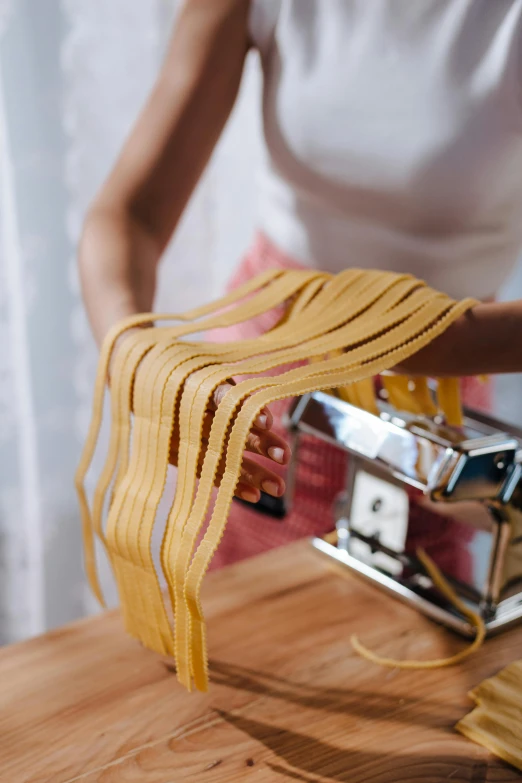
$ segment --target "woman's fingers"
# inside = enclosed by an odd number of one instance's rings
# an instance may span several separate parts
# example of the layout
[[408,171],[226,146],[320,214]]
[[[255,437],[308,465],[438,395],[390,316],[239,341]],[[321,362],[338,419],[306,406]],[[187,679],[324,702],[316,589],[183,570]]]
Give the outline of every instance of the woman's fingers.
[[[246,451],[263,456],[279,464],[284,465],[288,463],[291,453],[288,443],[280,436],[269,430],[264,430],[254,427],[249,433],[246,445]],[[207,446],[214,416],[214,413],[210,412],[205,415],[203,420],[202,433],[202,444],[205,448]]]
[[240,481],[237,485],[235,491],[235,495],[240,498],[251,503],[256,503],[260,500],[261,494],[259,490],[248,485]]
[[275,473],[259,463],[246,457],[243,459],[241,471],[239,478],[239,483],[250,489],[253,488],[275,497],[280,497],[284,494],[285,488],[285,484],[283,479]]
[[289,461],[291,454],[290,448],[286,441],[272,431],[265,431],[254,427],[249,434],[246,445],[246,451],[264,456],[279,464],[285,465]]
[[[285,485],[282,478],[265,466],[245,456],[243,460],[241,472],[236,489],[236,495],[254,503],[259,500],[261,491],[278,498],[284,493]],[[270,430],[274,420],[268,409],[263,409],[257,417],[255,425],[249,433],[246,445],[246,451],[263,456],[281,465],[287,464],[291,454],[289,446],[284,439]],[[226,383],[219,386],[215,391],[211,404],[211,410],[207,410],[202,423],[201,447],[198,459],[197,476],[200,477],[215,411],[234,383]],[[177,466],[179,443],[179,430],[175,426],[170,445],[170,462]],[[223,454],[219,463],[216,478],[216,484],[220,484],[225,468],[225,454]]]
[[[261,491],[275,497],[280,497],[284,494],[285,488],[285,483],[283,479],[275,473],[264,466],[247,457],[243,459],[240,475],[235,490],[235,495],[244,499],[250,502],[255,503],[259,500]],[[218,487],[224,475],[225,465],[225,459],[222,458],[219,465],[216,478],[216,484]],[[203,454],[200,454],[197,475],[200,479],[203,462]]]

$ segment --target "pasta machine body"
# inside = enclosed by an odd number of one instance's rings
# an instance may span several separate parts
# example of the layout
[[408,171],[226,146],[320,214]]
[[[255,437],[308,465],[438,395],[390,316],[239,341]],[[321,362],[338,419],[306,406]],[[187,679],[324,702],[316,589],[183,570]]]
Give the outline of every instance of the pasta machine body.
[[467,636],[474,633],[467,619],[452,607],[433,586],[415,555],[419,547],[424,548],[463,600],[483,617],[489,635],[522,618],[522,431],[475,412],[466,409],[463,428],[449,428],[440,420],[396,411],[384,401],[379,401],[379,415],[371,414],[327,393],[317,392],[295,399],[287,419],[293,451],[287,482],[286,507],[290,509],[299,463],[299,447],[302,437],[320,438],[346,453],[346,486],[335,502],[332,535],[312,540],[313,547],[447,626]]

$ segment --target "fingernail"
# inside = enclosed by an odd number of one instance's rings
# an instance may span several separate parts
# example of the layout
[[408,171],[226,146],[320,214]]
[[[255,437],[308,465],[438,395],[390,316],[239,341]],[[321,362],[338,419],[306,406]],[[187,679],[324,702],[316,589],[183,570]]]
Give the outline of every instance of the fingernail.
[[279,497],[280,493],[280,485],[276,482],[271,480],[267,480],[262,483],[262,487],[265,492],[275,497]]
[[284,460],[285,453],[283,448],[277,447],[272,447],[268,449],[268,454],[271,459],[278,463],[282,464]]
[[256,420],[256,426],[261,429],[267,429],[268,419],[267,415],[265,414],[259,414]]
[[253,503],[257,503],[259,499],[259,496],[257,492],[253,490],[243,490],[240,495],[243,500]]

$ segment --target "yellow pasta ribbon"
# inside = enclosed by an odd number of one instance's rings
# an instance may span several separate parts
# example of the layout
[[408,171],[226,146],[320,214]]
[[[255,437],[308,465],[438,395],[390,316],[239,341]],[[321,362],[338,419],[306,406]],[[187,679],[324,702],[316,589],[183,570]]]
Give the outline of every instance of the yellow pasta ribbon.
[[450,426],[461,427],[463,424],[463,418],[460,397],[460,387],[458,378],[440,378],[438,384],[437,395],[439,406],[444,416],[446,423]]
[[[87,575],[94,593],[103,601],[96,568],[94,543],[96,536],[105,547],[116,577],[126,630],[151,649],[175,657],[179,680],[188,688],[208,689],[208,673],[205,626],[200,598],[201,582],[222,536],[240,472],[246,440],[256,416],[269,403],[317,390],[332,391],[373,413],[378,413],[372,377],[401,363],[444,331],[454,320],[475,304],[473,300],[456,302],[408,275],[353,269],[334,276],[309,270],[271,270],[218,301],[182,315],[144,314],[124,321],[111,331],[102,348],[94,397],[93,417],[76,478],[82,521]],[[286,304],[288,310],[275,326],[257,339],[219,343],[192,341],[189,336],[243,322]],[[112,362],[110,383],[111,427],[108,452],[90,505],[85,490],[85,478],[90,467],[102,419],[104,392],[115,341],[135,326],[145,327],[127,334]],[[177,434],[177,484],[167,520],[157,520],[158,505],[164,492],[173,434]],[[391,382],[398,403],[425,414],[428,408],[423,386],[415,395],[402,380]],[[214,414],[210,431],[203,439],[204,422],[216,388],[233,377],[237,379]],[[152,553],[152,536],[158,524],[162,537],[160,566],[169,589],[163,593]],[[174,325],[149,327],[165,321]]]
[[476,651],[483,643],[486,632],[484,622],[480,615],[468,607],[458,596],[435,564],[423,550],[417,550],[417,556],[430,577],[433,584],[470,623],[476,630],[475,637],[470,645],[454,655],[443,659],[425,660],[399,660],[380,656],[370,650],[361,643],[356,635],[352,635],[351,640],[352,647],[362,657],[371,662],[384,667],[414,670],[440,668],[454,665],[464,660]]
[[383,375],[381,379],[384,387],[388,394],[388,399],[391,405],[398,410],[418,414],[422,413],[422,408],[419,402],[410,389],[410,379],[402,375]]
[[421,413],[427,416],[432,417],[436,415],[437,411],[437,407],[434,402],[429,388],[427,379],[422,377],[416,377],[409,380],[413,383],[413,388],[411,394],[419,408]]

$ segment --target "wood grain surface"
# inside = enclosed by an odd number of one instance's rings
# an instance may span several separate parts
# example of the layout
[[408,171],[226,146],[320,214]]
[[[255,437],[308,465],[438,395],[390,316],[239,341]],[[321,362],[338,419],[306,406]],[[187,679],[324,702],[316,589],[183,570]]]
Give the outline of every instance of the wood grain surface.
[[349,634],[357,630],[363,641],[381,653],[397,657],[432,657],[450,654],[461,646],[460,640],[402,604],[328,562],[305,541],[210,575],[205,587],[211,661],[211,692],[187,694],[177,683],[171,663],[146,650],[124,635],[118,613],[110,613],[62,628],[47,635],[0,651],[0,780],[9,783],[138,783],[277,783],[287,781],[358,783],[486,783],[522,780],[522,775],[456,733],[452,727],[472,706],[466,691],[522,654],[522,627],[490,640],[475,657],[452,669],[418,672],[382,670],[356,657],[349,646]]

